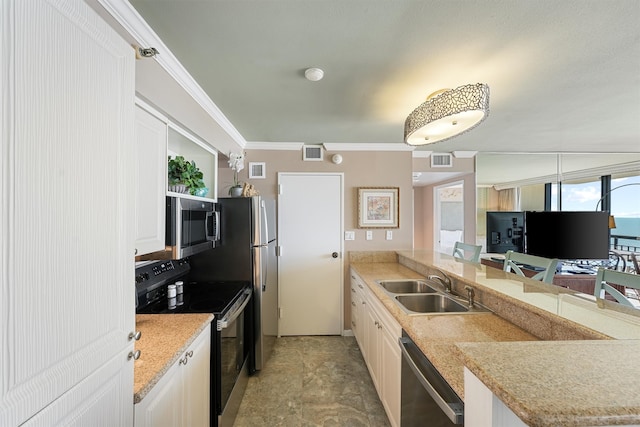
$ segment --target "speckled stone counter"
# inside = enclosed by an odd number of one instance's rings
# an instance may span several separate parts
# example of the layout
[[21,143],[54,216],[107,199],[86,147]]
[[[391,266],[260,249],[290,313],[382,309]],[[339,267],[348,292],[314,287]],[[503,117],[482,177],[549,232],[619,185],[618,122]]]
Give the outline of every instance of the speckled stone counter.
[[215,317],[211,314],[137,314],[136,319],[136,330],[141,332],[141,337],[134,347],[141,352],[140,358],[134,362],[134,404],[140,402],[172,365],[177,361],[179,357]]
[[636,374],[640,361],[640,340],[618,340],[614,341],[569,341],[514,343],[458,343],[465,365],[524,422],[533,427],[566,426],[627,425],[640,425],[640,380]]
[[400,264],[389,262],[352,262],[351,266],[397,321],[455,390],[460,397],[464,399],[464,366],[456,351],[455,344],[459,342],[490,341],[520,341],[537,340],[534,336],[491,313],[432,315],[427,314],[416,316],[407,315],[393,300],[388,294],[375,284],[375,280],[388,279],[423,278],[421,275]]
[[[389,253],[357,253],[350,256],[351,266],[460,396],[464,399],[463,369],[465,365],[524,422],[535,427],[617,425],[640,424],[640,380],[633,374],[640,363],[639,316],[637,312],[616,311],[612,314],[593,301],[563,289],[520,278],[493,268],[461,262],[447,255],[424,251],[398,251],[399,262],[393,262]],[[473,284],[485,304],[500,314],[434,315],[408,316],[374,280],[387,279],[423,278],[433,266],[447,272],[454,280],[454,289]],[[600,330],[594,330],[580,323],[584,318]],[[516,319],[527,331],[509,322],[510,318]]]

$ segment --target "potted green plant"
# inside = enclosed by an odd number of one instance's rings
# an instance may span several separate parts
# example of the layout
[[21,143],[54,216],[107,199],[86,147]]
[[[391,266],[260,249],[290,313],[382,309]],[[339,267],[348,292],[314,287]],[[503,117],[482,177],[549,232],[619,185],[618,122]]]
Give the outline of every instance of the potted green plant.
[[234,172],[234,178],[233,185],[229,189],[229,195],[233,197],[237,197],[241,196],[243,188],[243,182],[239,181],[238,172],[244,169],[244,153],[230,153],[228,163],[231,168]]
[[170,155],[168,161],[168,172],[169,190],[180,193],[189,193],[193,195],[202,195],[202,189],[206,188],[203,179],[203,174],[196,165],[194,161],[188,161],[182,156],[177,156],[172,159]]

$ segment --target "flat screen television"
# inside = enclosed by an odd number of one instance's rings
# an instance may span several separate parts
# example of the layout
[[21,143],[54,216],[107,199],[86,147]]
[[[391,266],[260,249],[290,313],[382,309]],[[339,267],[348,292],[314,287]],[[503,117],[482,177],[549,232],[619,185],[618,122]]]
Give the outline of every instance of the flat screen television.
[[487,240],[486,249],[487,253],[505,253],[509,250],[516,252],[524,252],[524,213],[519,211],[515,212],[505,211],[491,211],[486,213],[486,232]]
[[609,259],[609,242],[608,213],[591,211],[526,211],[525,216],[525,249],[528,254],[563,260],[599,259]]

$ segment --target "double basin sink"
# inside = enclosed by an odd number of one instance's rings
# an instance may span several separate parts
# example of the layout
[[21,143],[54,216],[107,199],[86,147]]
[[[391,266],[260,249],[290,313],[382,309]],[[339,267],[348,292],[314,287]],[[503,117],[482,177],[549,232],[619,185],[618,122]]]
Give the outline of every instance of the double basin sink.
[[412,279],[410,280],[379,280],[375,282],[392,296],[402,309],[409,315],[424,314],[461,314],[484,313],[490,312],[489,310],[475,303],[469,304],[467,300],[438,289],[439,285],[434,282],[432,283],[425,280]]

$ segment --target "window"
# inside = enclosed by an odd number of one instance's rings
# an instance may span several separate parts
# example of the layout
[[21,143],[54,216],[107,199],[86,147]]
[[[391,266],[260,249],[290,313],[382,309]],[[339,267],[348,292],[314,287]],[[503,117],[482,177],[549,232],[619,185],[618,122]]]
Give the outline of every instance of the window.
[[596,210],[596,206],[601,196],[601,191],[602,185],[599,179],[585,180],[563,181],[561,184],[560,206],[558,206],[558,188],[557,184],[552,184],[552,197],[551,206],[553,211],[592,211]]
[[611,213],[615,219],[615,228],[611,228],[611,235],[614,248],[625,251],[640,252],[640,233],[640,175],[613,175],[611,181],[611,191],[610,195],[611,201]]

